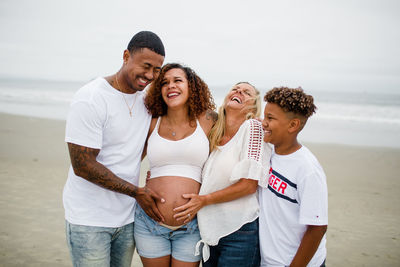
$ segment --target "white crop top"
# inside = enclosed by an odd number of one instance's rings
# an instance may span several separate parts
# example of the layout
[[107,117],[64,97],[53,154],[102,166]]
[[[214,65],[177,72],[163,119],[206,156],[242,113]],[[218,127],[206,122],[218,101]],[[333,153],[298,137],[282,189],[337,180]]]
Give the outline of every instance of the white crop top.
[[151,175],[150,179],[162,176],[178,176],[190,178],[200,183],[201,183],[201,175],[203,166],[209,155],[209,142],[207,137],[197,120],[196,121],[196,130],[189,136],[177,141],[169,140],[164,138],[159,135],[159,126],[161,119],[159,116],[156,126],[148,140],[147,151],[147,155],[149,162]]

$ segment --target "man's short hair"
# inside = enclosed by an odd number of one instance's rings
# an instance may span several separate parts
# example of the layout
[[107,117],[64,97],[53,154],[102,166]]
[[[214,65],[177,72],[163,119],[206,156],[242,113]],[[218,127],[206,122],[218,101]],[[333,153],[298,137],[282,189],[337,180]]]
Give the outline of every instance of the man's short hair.
[[165,53],[164,46],[160,38],[154,33],[150,31],[141,31],[133,36],[129,43],[127,48],[131,53],[143,48],[147,48],[160,55],[165,57]]
[[264,101],[276,104],[280,107],[286,112],[291,112],[295,114],[300,115],[306,118],[310,117],[315,112],[316,108],[313,101],[313,97],[304,93],[303,89],[300,87],[296,88],[280,87],[276,87],[267,92],[264,97]]

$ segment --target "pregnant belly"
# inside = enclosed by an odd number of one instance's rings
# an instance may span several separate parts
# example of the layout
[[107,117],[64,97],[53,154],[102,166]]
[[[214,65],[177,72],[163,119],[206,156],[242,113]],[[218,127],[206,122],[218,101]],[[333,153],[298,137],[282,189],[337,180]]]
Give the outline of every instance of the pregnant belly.
[[173,209],[186,203],[191,199],[184,199],[182,196],[183,194],[192,193],[198,194],[201,184],[192,179],[188,178],[173,176],[163,176],[161,177],[153,178],[147,181],[146,186],[155,192],[161,197],[165,199],[165,203],[157,202],[157,206],[163,216],[165,220],[165,224],[172,226],[182,225],[184,221],[176,221],[173,217],[174,214]]

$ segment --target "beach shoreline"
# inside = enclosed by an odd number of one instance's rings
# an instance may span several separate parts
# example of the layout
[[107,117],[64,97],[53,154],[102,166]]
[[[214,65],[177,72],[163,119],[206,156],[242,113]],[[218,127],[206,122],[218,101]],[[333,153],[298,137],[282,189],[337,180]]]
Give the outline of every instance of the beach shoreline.
[[[71,266],[64,231],[64,212],[62,204],[62,190],[67,177],[69,158],[64,138],[65,121],[20,116],[0,113],[0,213],[0,266]],[[327,266],[400,266],[400,231],[398,225],[400,218],[400,182],[398,178],[400,171],[400,149],[390,148],[350,146],[346,145],[305,143],[305,145],[317,156],[327,175],[329,196],[329,225],[327,235]],[[136,252],[132,266],[142,266]]]

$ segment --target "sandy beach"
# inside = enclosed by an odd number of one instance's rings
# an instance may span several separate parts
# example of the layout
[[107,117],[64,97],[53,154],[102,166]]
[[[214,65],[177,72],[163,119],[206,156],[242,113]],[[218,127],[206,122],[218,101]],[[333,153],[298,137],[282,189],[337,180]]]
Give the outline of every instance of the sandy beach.
[[[69,159],[64,141],[65,121],[59,121],[0,114],[0,266],[71,266],[64,234],[64,212],[62,204],[62,191],[67,175]],[[400,149],[359,147],[323,144],[306,144],[315,154],[324,168],[328,179],[329,201],[328,253],[327,266],[400,266]],[[142,266],[136,252],[132,266]]]

